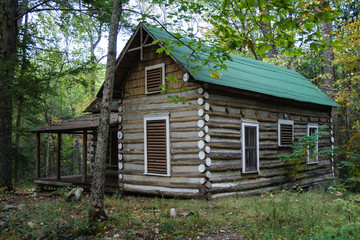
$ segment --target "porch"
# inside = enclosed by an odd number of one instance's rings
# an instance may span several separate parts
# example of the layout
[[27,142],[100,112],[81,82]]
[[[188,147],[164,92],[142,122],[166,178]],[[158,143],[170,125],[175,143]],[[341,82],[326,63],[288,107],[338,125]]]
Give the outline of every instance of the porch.
[[[71,175],[67,176],[61,176],[60,180],[55,178],[57,177],[46,177],[38,178],[34,179],[34,183],[36,183],[39,187],[52,190],[53,189],[59,188],[76,185],[81,187],[89,191],[91,187],[92,180],[92,176],[87,176],[85,183],[82,179],[82,175]],[[106,175],[105,184],[105,192],[111,193],[115,193],[119,190],[118,189],[117,175]]]
[[[36,154],[35,175],[34,182],[40,187],[49,190],[73,185],[80,186],[87,190],[91,189],[92,177],[92,172],[95,154],[97,129],[99,122],[99,114],[89,114],[60,122],[55,124],[41,126],[40,128],[30,131],[36,134]],[[109,156],[107,162],[106,168],[105,191],[110,192],[118,192],[118,174],[117,161],[116,165],[110,160],[117,158],[117,140],[111,133],[109,140]],[[71,164],[77,166],[76,171],[66,171],[65,166],[69,164],[69,161],[76,161],[73,159],[63,159],[62,153],[62,147],[64,139],[64,135],[76,136],[80,154],[76,159],[77,164]],[[54,148],[53,160],[51,166],[54,170],[50,175],[47,170],[49,163],[43,159],[49,157],[47,146],[45,155],[44,152],[45,147],[41,143],[41,134],[50,134],[55,137],[53,142],[57,141]],[[117,122],[117,114],[111,113],[110,126],[115,127]]]

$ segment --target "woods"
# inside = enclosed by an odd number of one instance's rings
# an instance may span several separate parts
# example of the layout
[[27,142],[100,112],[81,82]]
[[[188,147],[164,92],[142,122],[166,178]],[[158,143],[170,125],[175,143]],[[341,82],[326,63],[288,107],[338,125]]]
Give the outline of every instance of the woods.
[[[176,38],[187,37],[188,41],[179,43],[189,47],[197,65],[191,74],[205,67],[213,78],[222,81],[220,71],[227,69],[225,61],[231,58],[230,53],[272,63],[301,73],[341,105],[333,114],[335,142],[338,146],[335,173],[346,187],[358,192],[360,184],[360,168],[359,79],[359,1],[308,1],[279,1],[271,2],[266,0],[233,2],[228,0],[214,1],[92,1],[24,1],[4,0],[0,6],[1,31],[0,36],[1,65],[0,86],[0,146],[3,150],[0,157],[0,186],[12,191],[14,186],[24,182],[31,182],[34,176],[35,152],[35,136],[28,131],[45,124],[51,124],[78,116],[94,100],[95,94],[105,79],[100,95],[104,98],[100,104],[101,116],[93,167],[94,171],[93,186],[90,208],[94,218],[105,217],[103,202],[104,196],[103,190],[109,131],[109,119],[112,106],[112,92],[115,69],[117,37],[126,35],[140,22],[161,25]],[[75,135],[62,136],[62,170],[68,174],[81,173],[82,139]],[[48,176],[54,175],[57,144],[56,135],[49,133],[42,136],[42,160],[41,169]],[[211,116],[210,124],[220,130],[213,136],[221,138],[223,128],[214,119],[224,117],[216,108]],[[165,40],[156,52],[170,54],[174,51],[171,41]],[[228,114],[237,107],[223,106],[216,100],[213,105],[228,108]],[[206,60],[195,57],[203,53],[210,54]],[[106,67],[101,61],[106,54],[107,60]],[[103,41],[108,38],[108,53]],[[144,44],[153,44],[145,40]],[[215,142],[211,147],[217,148]]]

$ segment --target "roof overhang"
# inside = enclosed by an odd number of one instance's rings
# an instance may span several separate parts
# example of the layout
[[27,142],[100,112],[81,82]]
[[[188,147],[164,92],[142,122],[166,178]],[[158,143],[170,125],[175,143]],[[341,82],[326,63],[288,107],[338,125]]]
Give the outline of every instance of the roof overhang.
[[[78,117],[58,122],[58,123],[48,125],[44,125],[40,127],[37,129],[31,131],[31,132],[36,133],[81,133],[85,131],[96,131],[99,125],[99,120],[100,114],[87,114]],[[117,122],[117,118],[118,114],[116,113],[111,113],[110,118],[110,124],[111,126],[116,124]]]

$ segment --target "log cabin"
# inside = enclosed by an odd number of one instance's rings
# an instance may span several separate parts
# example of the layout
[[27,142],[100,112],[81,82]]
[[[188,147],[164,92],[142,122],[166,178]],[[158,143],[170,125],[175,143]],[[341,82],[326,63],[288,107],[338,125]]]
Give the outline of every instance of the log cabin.
[[[285,188],[295,185],[309,186],[323,182],[334,174],[334,159],[317,156],[312,152],[333,147],[334,141],[332,109],[339,105],[321,91],[299,73],[267,63],[231,54],[232,61],[226,61],[227,70],[221,70],[216,77],[205,67],[199,69],[193,60],[194,52],[187,46],[175,43],[179,40],[163,29],[140,24],[118,57],[114,84],[109,153],[109,159],[107,163],[107,184],[114,186],[123,192],[191,198],[214,198],[253,194]],[[40,143],[40,133],[49,132],[56,133],[77,132],[84,135],[84,156],[82,177],[77,181],[67,180],[58,173],[54,182],[86,184],[91,176],[87,176],[87,162],[92,162],[96,148],[96,129],[102,90],[101,88],[96,98],[85,110],[88,114],[81,118],[92,118],[92,123],[82,124],[76,119],[66,121],[55,126],[43,126],[36,130],[38,146]],[[300,137],[316,133],[321,125],[327,126],[325,135],[318,139],[315,148],[303,162],[302,178],[294,180],[288,175],[292,167],[280,160],[280,156],[292,152],[291,144]],[[35,183],[40,184],[50,184],[51,180],[40,176],[40,155],[38,150]],[[170,54],[158,51],[167,38],[173,43]],[[169,103],[169,99],[178,99],[180,103]],[[165,85],[172,90],[161,93]],[[58,157],[57,169],[60,169],[60,157]],[[200,58],[206,59],[207,55],[203,53]],[[89,133],[92,141],[86,141]],[[186,38],[179,41],[186,42]]]

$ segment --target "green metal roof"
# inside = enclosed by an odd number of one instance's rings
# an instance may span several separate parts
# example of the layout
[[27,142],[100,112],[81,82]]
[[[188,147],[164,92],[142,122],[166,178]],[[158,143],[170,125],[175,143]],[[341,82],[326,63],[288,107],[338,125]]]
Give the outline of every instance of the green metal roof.
[[[194,79],[199,81],[256,92],[282,98],[290,99],[298,101],[330,106],[335,107],[340,107],[337,103],[320,90],[301,74],[294,71],[271,64],[233,54],[231,54],[232,61],[226,61],[227,70],[220,70],[220,78],[217,79],[210,76],[210,72],[206,68],[202,68],[200,71],[196,71],[193,75]],[[190,72],[192,72],[192,67],[196,67],[196,63],[184,59],[184,56],[190,56],[192,50],[184,45],[180,46],[175,45],[171,55],[179,62]],[[172,36],[162,29],[143,25],[155,39],[164,41],[166,39],[175,40]],[[201,53],[201,57],[205,59],[208,55],[205,53]],[[188,41],[182,37],[181,41]]]

